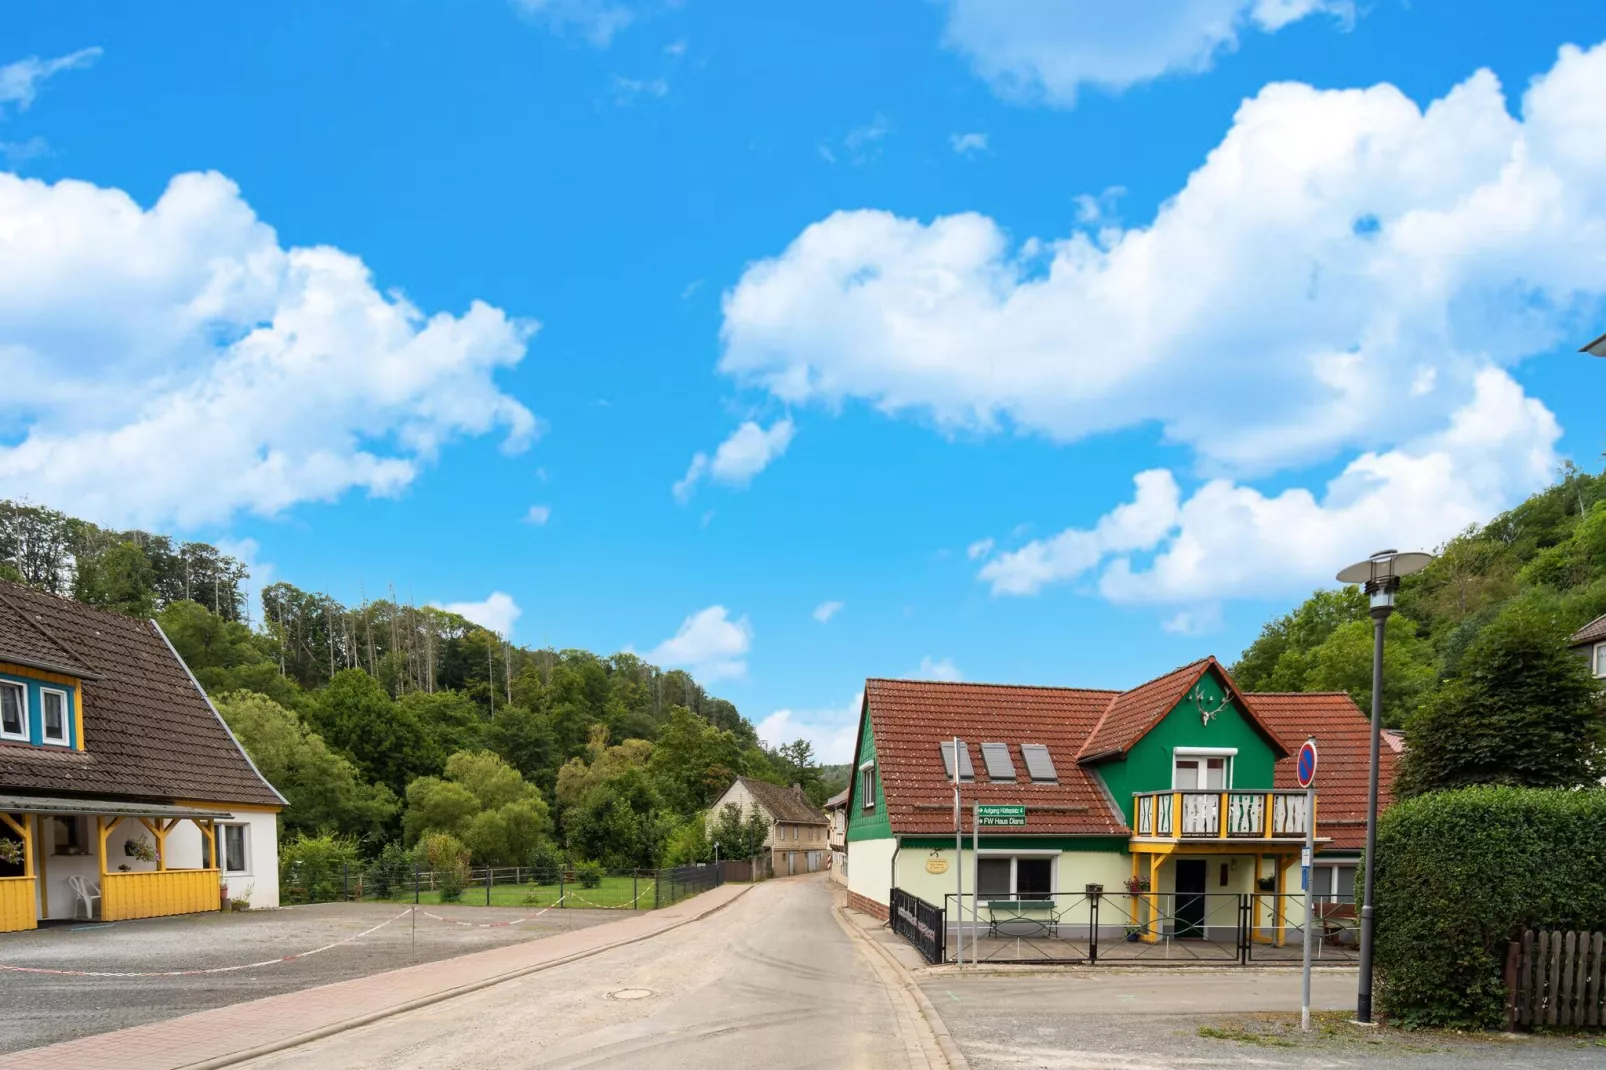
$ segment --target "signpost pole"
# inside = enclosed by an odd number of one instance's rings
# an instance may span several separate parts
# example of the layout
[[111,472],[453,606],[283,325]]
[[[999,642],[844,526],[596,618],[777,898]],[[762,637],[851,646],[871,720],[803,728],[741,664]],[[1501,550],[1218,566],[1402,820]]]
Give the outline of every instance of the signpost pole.
[[956,736],[953,741],[951,754],[954,780],[954,797],[956,896],[955,911],[956,933],[956,965],[963,967],[963,910],[962,815],[960,785],[960,762],[959,741]]
[[1305,914],[1303,930],[1301,1029],[1307,1032],[1310,1028],[1312,944],[1312,935],[1316,922],[1316,915],[1311,873],[1314,849],[1315,811],[1315,797],[1316,741],[1313,735],[1301,749],[1298,757],[1297,774],[1306,789],[1305,822],[1306,827],[1305,844],[1301,861]]

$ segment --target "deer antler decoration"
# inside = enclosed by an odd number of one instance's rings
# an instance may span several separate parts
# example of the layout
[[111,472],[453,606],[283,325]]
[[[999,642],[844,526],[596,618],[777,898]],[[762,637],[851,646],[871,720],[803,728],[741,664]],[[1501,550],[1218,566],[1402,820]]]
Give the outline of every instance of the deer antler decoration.
[[1190,697],[1201,715],[1202,723],[1206,726],[1224,709],[1229,705],[1229,697],[1224,691],[1214,705],[1210,704],[1210,700],[1201,683],[1192,690]]

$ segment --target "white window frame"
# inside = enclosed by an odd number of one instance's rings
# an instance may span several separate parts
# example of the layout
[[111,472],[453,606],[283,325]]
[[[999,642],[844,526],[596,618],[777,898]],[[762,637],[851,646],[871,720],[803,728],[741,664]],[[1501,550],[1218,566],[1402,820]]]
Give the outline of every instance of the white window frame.
[[[859,782],[858,788],[861,795],[861,811],[873,811],[875,807],[875,760],[871,759],[860,764],[858,768]],[[865,775],[868,771],[870,775],[869,784],[869,790],[865,791],[866,781]]]
[[1592,667],[1594,675],[1598,678],[1606,678],[1606,641],[1596,643],[1593,649],[1593,663]]
[[1050,859],[1050,885],[1049,896],[1056,896],[1059,892],[1058,884],[1059,866],[1052,863],[1060,857],[1061,851],[1030,851],[1005,848],[1007,849],[983,849],[977,852],[978,863],[975,874],[979,875],[979,860],[990,858],[1010,858],[1010,874],[1009,895],[1012,900],[1018,899],[1018,859]]
[[[41,742],[48,745],[67,747],[72,746],[71,735],[72,705],[70,692],[63,688],[40,686],[41,705]],[[48,734],[48,723],[46,719],[46,695],[60,695],[62,702],[62,736],[58,739],[51,738]]]
[[1210,790],[1198,788],[1196,785],[1180,789],[1177,780],[1177,759],[1182,758],[1201,758],[1220,757],[1226,759],[1224,774],[1224,790],[1228,791],[1233,790],[1233,782],[1235,759],[1238,753],[1238,748],[1206,747],[1177,747],[1173,749],[1171,790]]
[[[1349,860],[1327,861],[1318,860],[1311,868],[1311,894],[1315,897],[1314,886],[1316,870],[1329,870],[1329,892],[1320,897],[1320,901],[1336,905],[1340,905],[1338,870],[1347,868],[1355,871],[1356,877],[1359,878],[1360,860]],[[1359,896],[1355,890],[1359,885],[1358,879],[1352,881],[1351,904],[1359,906]]]
[[[216,825],[216,863],[221,878],[240,877],[249,877],[253,875],[253,853],[251,841],[251,826],[249,822],[221,822]],[[242,847],[245,856],[243,860],[244,868],[239,870],[231,870],[225,867],[226,853],[226,828],[237,827],[242,829]]]
[[29,688],[24,684],[10,680],[0,680],[0,689],[13,688],[20,692],[21,728],[20,733],[15,733],[5,730],[3,722],[0,722],[0,739],[18,740],[31,742],[30,730],[31,712],[29,700]]

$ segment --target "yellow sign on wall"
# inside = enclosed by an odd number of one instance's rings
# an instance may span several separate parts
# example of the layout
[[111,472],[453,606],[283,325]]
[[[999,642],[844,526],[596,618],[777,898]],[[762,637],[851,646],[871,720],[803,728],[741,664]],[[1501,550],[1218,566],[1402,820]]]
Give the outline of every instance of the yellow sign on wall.
[[938,857],[932,857],[927,860],[925,867],[928,873],[935,874],[940,874],[945,873],[948,867],[948,860]]

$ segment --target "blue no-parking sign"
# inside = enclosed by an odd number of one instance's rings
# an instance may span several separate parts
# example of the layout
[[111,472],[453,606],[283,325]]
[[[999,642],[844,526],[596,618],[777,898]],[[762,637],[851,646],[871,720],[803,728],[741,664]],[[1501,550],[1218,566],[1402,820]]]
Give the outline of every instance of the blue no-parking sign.
[[1318,761],[1317,748],[1314,740],[1306,740],[1298,752],[1296,768],[1299,786],[1303,788],[1309,788],[1314,779]]

